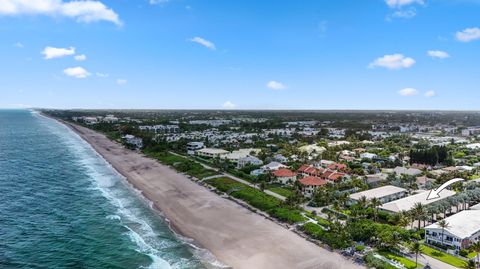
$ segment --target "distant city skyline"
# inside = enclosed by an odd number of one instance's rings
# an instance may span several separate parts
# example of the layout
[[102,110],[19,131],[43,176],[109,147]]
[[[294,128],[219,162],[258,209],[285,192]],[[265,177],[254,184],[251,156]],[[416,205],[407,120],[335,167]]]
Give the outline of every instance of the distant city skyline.
[[0,2],[0,58],[1,108],[44,107],[53,108],[158,109],[277,109],[326,110],[350,109],[357,110],[479,110],[480,90],[480,19],[480,0],[386,0],[290,1],[122,0],[78,1],[56,0],[6,0]]

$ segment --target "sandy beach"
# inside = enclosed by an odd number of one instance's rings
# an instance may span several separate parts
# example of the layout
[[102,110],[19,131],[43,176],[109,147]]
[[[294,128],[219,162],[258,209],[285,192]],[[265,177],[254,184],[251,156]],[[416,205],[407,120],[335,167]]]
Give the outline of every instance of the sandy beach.
[[119,144],[110,140],[103,135],[81,126],[65,123],[85,140],[136,188],[160,210],[171,223],[175,230],[187,237],[194,239],[196,244],[207,249],[215,255],[217,259],[231,267],[241,269],[253,269],[257,268],[268,269],[316,268],[329,269],[364,268],[338,255],[305,240],[296,234],[263,217],[258,215],[235,203],[219,196],[166,166],[135,152],[126,149]]

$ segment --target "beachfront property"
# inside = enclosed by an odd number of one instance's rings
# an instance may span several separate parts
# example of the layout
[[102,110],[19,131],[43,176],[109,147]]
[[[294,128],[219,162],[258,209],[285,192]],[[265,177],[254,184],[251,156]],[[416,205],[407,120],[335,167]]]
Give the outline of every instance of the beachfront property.
[[272,173],[275,178],[275,182],[276,181],[283,184],[290,184],[296,181],[297,179],[297,173],[289,169],[283,168],[277,170]]
[[286,166],[278,162],[271,162],[267,164],[261,167],[261,168],[264,172],[273,171],[283,168],[287,167]]
[[197,150],[195,153],[195,155],[202,157],[211,158],[220,158],[223,156],[224,156],[230,152],[227,151],[222,149],[212,148],[202,148],[204,149]]
[[187,154],[191,155],[195,155],[195,153],[196,151],[204,148],[204,143],[202,142],[191,142],[187,143]]
[[137,149],[141,149],[143,146],[143,142],[142,138],[136,137],[132,135],[128,134],[122,137],[123,141],[124,140],[126,144],[130,145]]
[[462,249],[468,248],[471,244],[480,240],[480,210],[465,210],[444,219],[449,225],[443,229],[440,227],[438,222],[425,227],[425,242],[432,245],[445,245],[454,248],[456,253],[457,253]]
[[368,190],[351,194],[349,197],[351,203],[355,203],[364,197],[368,200],[372,200],[374,198],[379,199],[382,204],[397,200],[406,196],[407,194],[407,190],[403,188],[398,187],[390,185],[385,186]]
[[445,189],[439,193],[439,198],[427,200],[428,194],[429,196],[430,191],[423,191],[414,195],[413,195],[393,201],[384,204],[379,208],[382,210],[389,213],[398,213],[402,211],[409,211],[414,208],[415,204],[420,203],[423,205],[427,205],[433,203],[439,202],[446,198],[457,194],[453,191]]
[[237,166],[238,169],[244,168],[246,166],[251,165],[255,166],[259,166],[263,164],[263,161],[258,158],[254,156],[248,156],[238,159]]
[[221,158],[232,162],[234,163],[238,163],[239,159],[241,159],[252,155],[253,154],[258,154],[261,150],[262,149],[249,148],[247,149],[242,149],[236,150],[221,156]]
[[312,176],[308,176],[298,180],[302,187],[302,193],[305,197],[310,198],[311,198],[320,187],[325,185],[329,183],[325,180],[317,177]]

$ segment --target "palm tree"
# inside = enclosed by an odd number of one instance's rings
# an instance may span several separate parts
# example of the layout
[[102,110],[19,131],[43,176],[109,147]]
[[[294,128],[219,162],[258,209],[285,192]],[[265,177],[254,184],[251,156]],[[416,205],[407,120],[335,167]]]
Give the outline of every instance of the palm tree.
[[425,206],[422,204],[418,202],[419,203],[415,203],[413,208],[412,211],[412,216],[414,220],[417,219],[418,221],[418,230],[420,229],[422,216],[424,216],[426,213]]
[[444,219],[440,221],[437,224],[438,226],[442,228],[442,236],[441,240],[442,242],[442,246],[444,246],[444,233],[445,229],[449,228],[450,226],[450,224],[446,221]]
[[480,241],[478,241],[476,242],[471,244],[470,247],[471,250],[477,252],[477,263],[480,263]]
[[410,219],[407,212],[405,211],[401,211],[399,214],[399,218],[397,224],[399,226],[403,228],[404,228],[410,223]]
[[374,209],[374,220],[377,221],[378,215],[378,207],[382,205],[381,201],[377,198],[375,197],[370,200],[370,204]]
[[468,263],[465,264],[464,268],[467,269],[476,269],[477,267],[477,265],[475,261],[471,260],[469,260]]
[[416,268],[418,265],[418,255],[421,253],[422,249],[422,244],[417,241],[410,245],[410,251],[415,254],[415,256]]

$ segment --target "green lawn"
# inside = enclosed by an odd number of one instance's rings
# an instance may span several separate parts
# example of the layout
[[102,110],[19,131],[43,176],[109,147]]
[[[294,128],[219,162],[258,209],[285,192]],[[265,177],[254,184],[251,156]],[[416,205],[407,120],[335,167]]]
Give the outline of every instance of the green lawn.
[[466,263],[465,261],[461,259],[443,252],[436,250],[425,245],[423,245],[422,248],[422,253],[439,260],[454,266],[462,268],[464,267]]
[[228,194],[236,198],[244,201],[250,205],[265,212],[278,219],[290,223],[294,223],[306,220],[301,216],[300,211],[295,209],[291,209],[283,205],[282,201],[259,190],[238,182],[229,178],[223,177],[219,178],[209,179],[204,182],[213,186],[219,190]]
[[195,162],[185,157],[179,156],[166,152],[145,152],[146,155],[156,159],[165,164],[174,167],[178,171],[183,172],[189,175],[200,179],[219,174],[216,171],[204,168],[202,165]]
[[285,197],[287,197],[293,194],[293,191],[287,188],[283,187],[269,187],[271,188],[266,188],[269,190]]
[[379,251],[378,253],[383,256],[391,260],[394,260],[399,262],[409,269],[414,269],[422,267],[419,265],[416,266],[415,261],[413,261],[404,257],[397,255],[389,251]]

